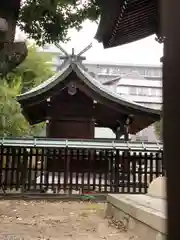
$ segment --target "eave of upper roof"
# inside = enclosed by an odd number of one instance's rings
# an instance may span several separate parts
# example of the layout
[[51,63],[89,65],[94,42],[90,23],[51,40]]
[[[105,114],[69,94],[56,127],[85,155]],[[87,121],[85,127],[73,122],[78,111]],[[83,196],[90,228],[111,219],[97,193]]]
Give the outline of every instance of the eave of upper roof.
[[116,83],[121,79],[130,79],[128,78],[133,79],[144,80],[146,79],[142,76],[136,71],[131,71],[133,72],[128,73],[125,75],[121,77],[122,76],[118,76],[116,77],[111,79],[104,82],[103,81],[103,85],[110,85]]
[[117,83],[120,79],[122,77],[119,76],[114,78],[113,78],[102,83],[104,85],[111,85]]
[[21,6],[20,5],[21,0],[1,0],[0,5],[1,8],[12,9],[17,9]]
[[[21,0],[1,0],[0,2],[0,6],[1,12],[0,17],[4,17],[6,20],[6,16],[8,18],[7,21],[9,18],[9,16],[7,16],[7,13],[11,12],[11,17],[13,16],[14,21],[17,21],[18,19],[18,18],[20,7]],[[13,28],[12,31],[14,31]],[[14,27],[16,26],[15,24]]]
[[59,72],[38,86],[29,91],[18,96],[17,97],[17,101],[21,103],[22,103],[27,100],[30,100],[35,97],[36,98],[41,95],[50,90],[54,87],[61,82],[62,82],[73,72],[75,72],[79,79],[80,77],[81,81],[83,81],[85,85],[98,94],[108,99],[113,102],[122,106],[128,107],[128,108],[141,111],[145,113],[153,114],[159,116],[161,112],[159,110],[155,110],[141,105],[133,102],[121,97],[118,93],[111,91],[104,86],[98,81],[94,78],[78,64],[79,63],[68,61],[64,67]]
[[113,1],[104,1],[104,5],[102,8],[102,12],[100,21],[98,29],[95,37],[98,41],[103,43],[104,48],[114,47],[120,45],[129,43],[149,36],[153,34],[159,35],[159,9],[158,0],[115,0]]

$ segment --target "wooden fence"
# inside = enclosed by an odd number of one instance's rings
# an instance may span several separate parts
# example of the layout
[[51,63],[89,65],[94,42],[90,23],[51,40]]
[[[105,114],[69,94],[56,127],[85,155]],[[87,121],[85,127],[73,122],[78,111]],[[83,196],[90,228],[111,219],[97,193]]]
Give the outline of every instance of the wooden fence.
[[129,193],[131,194],[146,193],[149,183],[156,177],[164,175],[163,155],[163,151],[160,147],[153,148],[147,147],[139,148],[135,147],[125,148],[124,145],[119,143],[119,147],[107,147],[107,145],[95,147],[94,143],[90,145],[76,145],[70,146],[56,145],[46,140],[44,144],[34,145],[25,143],[20,145],[20,144],[9,142],[9,144],[1,144],[0,151],[0,184],[1,190],[7,193],[15,192],[26,193],[44,193],[44,192],[64,194],[68,191],[69,194],[80,194],[85,192],[102,193]]

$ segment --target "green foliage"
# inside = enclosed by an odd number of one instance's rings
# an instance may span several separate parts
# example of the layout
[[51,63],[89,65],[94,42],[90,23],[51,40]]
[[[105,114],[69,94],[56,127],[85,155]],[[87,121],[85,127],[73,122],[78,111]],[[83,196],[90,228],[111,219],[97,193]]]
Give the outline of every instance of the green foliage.
[[82,27],[82,23],[87,19],[94,21],[96,21],[100,14],[100,9],[95,0],[84,1],[76,0],[26,0],[22,5],[20,12],[18,24],[21,30],[28,34],[29,37],[34,39],[38,45],[43,45],[46,43],[52,43],[61,41],[63,42],[69,40],[67,37],[68,29],[73,28],[80,30]]
[[28,55],[24,61],[12,72],[7,75],[6,78],[7,81],[10,82],[15,78],[18,77],[16,76],[21,77],[22,80],[21,85],[21,92],[25,92],[30,89],[38,85],[52,75],[52,72],[51,67],[49,63],[52,59],[52,55],[48,53],[38,52],[38,50],[35,44],[28,44]]
[[80,197],[82,201],[86,201],[95,200],[96,199],[95,196],[91,195],[83,194],[85,195],[83,195]]
[[33,127],[30,126],[21,113],[20,107],[16,100],[16,97],[19,93],[21,84],[21,80],[22,79],[18,78],[13,80],[15,84],[13,84],[9,85],[6,80],[1,79],[0,84],[0,135],[5,137],[8,136],[26,136],[31,135],[33,131]]
[[[1,45],[3,44],[0,44],[0,74],[2,76],[4,76],[22,62],[26,58],[27,54],[27,48],[25,43],[23,42],[12,42],[14,43],[9,42],[5,44],[4,43],[3,47]],[[2,50],[1,48],[2,47]]]
[[3,136],[38,136],[42,131],[44,127],[44,123],[38,124],[34,126],[30,126],[29,124],[21,113],[20,105],[19,105],[15,97],[23,90],[28,90],[37,85],[52,75],[52,72],[48,63],[47,65],[47,61],[51,61],[50,56],[38,52],[35,45],[28,46],[29,52],[27,57],[25,61],[17,68],[12,72],[10,73],[0,81],[0,135]]
[[155,123],[155,128],[156,134],[160,140],[162,137],[162,118],[161,120]]

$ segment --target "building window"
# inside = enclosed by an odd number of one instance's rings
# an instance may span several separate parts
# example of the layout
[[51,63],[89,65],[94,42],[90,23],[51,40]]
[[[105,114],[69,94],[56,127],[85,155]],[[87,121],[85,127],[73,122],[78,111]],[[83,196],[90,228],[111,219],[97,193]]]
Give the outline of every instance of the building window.
[[148,88],[138,87],[130,87],[129,90],[129,94],[131,95],[144,96],[148,96]]
[[132,95],[137,95],[137,88],[135,87],[130,87],[129,90],[129,94]]
[[100,71],[101,74],[106,74],[107,73],[107,69],[105,68],[101,68]]
[[137,95],[140,96],[148,96],[148,88],[137,88]]
[[162,73],[162,70],[160,69],[153,68],[155,69],[151,68],[147,69],[148,68],[137,68],[136,71],[138,71],[140,75],[147,77],[149,76],[150,77],[161,77]]
[[149,96],[160,97],[162,97],[162,89],[150,88],[149,89]]

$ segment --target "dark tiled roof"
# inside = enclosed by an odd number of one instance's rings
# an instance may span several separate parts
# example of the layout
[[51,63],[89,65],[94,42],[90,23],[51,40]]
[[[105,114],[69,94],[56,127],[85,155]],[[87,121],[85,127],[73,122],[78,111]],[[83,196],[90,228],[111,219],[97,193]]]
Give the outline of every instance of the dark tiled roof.
[[[112,47],[132,42],[149,36],[155,33],[155,34],[159,35],[159,23],[158,0],[125,0],[117,1],[113,0],[111,6],[105,5],[102,9],[102,13],[100,23],[95,38],[100,42],[102,42],[105,48]],[[113,18],[109,19],[110,14],[113,15]],[[109,14],[106,8],[109,7]]]
[[63,68],[56,74],[38,86],[34,88],[29,91],[18,96],[17,95],[17,99],[20,103],[21,102],[35,98],[36,98],[37,100],[38,96],[42,95],[53,88],[54,87],[61,82],[65,81],[65,80],[70,74],[70,73],[74,71],[81,80],[89,87],[100,95],[101,95],[106,98],[121,105],[129,107],[133,109],[141,110],[147,113],[153,113],[159,115],[160,111],[145,107],[134,102],[121,97],[118,93],[110,91],[97,80],[94,78],[77,63],[67,62],[67,64],[63,66]]
[[[70,79],[69,76],[71,76],[79,82],[79,87],[82,91],[86,88],[91,95],[93,100],[99,102],[96,113],[99,120],[102,127],[110,127],[106,125],[106,118],[103,117],[103,113],[110,117],[113,112],[117,116],[110,118],[109,123],[113,129],[116,125],[116,120],[123,116],[132,115],[134,116],[134,120],[130,132],[134,134],[150,125],[156,121],[160,120],[160,111],[145,107],[141,105],[122,97],[117,93],[104,86],[97,80],[92,76],[79,64],[75,62],[70,61],[65,64],[59,72],[49,79],[40,85],[25,93],[18,96],[17,97],[18,102],[21,104],[23,114],[31,124],[34,124],[41,121],[45,121],[46,117],[45,113],[47,108],[47,99],[59,93],[66,88]],[[109,107],[113,111],[108,112]]]

